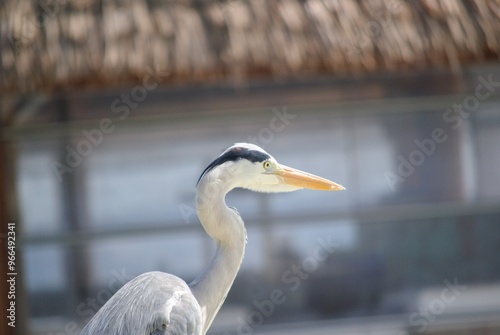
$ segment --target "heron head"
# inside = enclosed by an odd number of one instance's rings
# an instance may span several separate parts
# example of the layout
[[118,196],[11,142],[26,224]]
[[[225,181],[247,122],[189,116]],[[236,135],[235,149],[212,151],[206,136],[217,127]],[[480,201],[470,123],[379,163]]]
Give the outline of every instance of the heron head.
[[259,192],[288,192],[306,188],[306,189],[335,191],[345,189],[343,186],[326,179],[281,164],[264,150],[257,145],[245,143],[237,143],[227,149],[207,167],[200,177],[198,183],[202,182],[211,181],[226,186],[228,190],[239,187]]

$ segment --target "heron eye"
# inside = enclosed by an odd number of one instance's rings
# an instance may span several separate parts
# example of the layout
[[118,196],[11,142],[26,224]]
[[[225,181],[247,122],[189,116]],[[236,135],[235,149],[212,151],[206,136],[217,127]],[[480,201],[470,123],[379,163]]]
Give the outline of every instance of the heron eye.
[[270,168],[271,164],[269,161],[265,161],[263,164],[264,169],[266,169],[266,170]]

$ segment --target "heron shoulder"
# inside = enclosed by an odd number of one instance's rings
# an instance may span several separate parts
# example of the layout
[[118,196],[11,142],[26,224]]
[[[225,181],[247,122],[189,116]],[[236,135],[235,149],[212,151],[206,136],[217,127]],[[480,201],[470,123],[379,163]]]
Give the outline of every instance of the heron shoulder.
[[161,272],[149,272],[138,276],[123,286],[98,312],[82,331],[80,335],[113,335],[118,334],[122,335],[143,334],[191,334],[196,335],[201,332],[201,310],[188,285],[181,279],[173,275]]

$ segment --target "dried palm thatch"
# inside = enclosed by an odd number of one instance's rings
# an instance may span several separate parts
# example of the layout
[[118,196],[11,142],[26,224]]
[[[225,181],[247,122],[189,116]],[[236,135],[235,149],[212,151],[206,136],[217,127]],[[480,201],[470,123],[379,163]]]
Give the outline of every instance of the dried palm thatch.
[[260,75],[287,76],[329,72],[342,73],[444,66],[459,69],[462,64],[498,60],[500,53],[500,0],[213,0],[4,0],[0,5],[0,90],[27,93],[38,90],[73,89],[85,86],[116,85],[126,82],[139,82],[148,73],[154,72],[156,76],[168,77],[168,81],[196,81],[243,80]]

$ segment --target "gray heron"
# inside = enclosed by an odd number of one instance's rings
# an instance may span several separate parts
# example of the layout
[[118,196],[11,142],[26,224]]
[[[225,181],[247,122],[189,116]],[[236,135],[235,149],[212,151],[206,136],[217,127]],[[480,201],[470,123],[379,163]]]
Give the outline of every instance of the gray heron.
[[198,335],[206,333],[223,303],[237,274],[243,259],[246,241],[246,232],[243,221],[236,209],[226,206],[225,195],[235,188],[242,188],[258,192],[289,192],[305,188],[316,190],[344,190],[343,186],[323,178],[279,164],[274,158],[261,148],[255,145],[246,143],[237,143],[227,149],[204,170],[197,183],[196,208],[199,219],[206,232],[217,244],[217,251],[207,268],[189,285],[181,279],[173,275],[161,272],[149,272],[138,276],[126,284],[111,297],[82,330],[80,335],[156,335],[179,334]]

